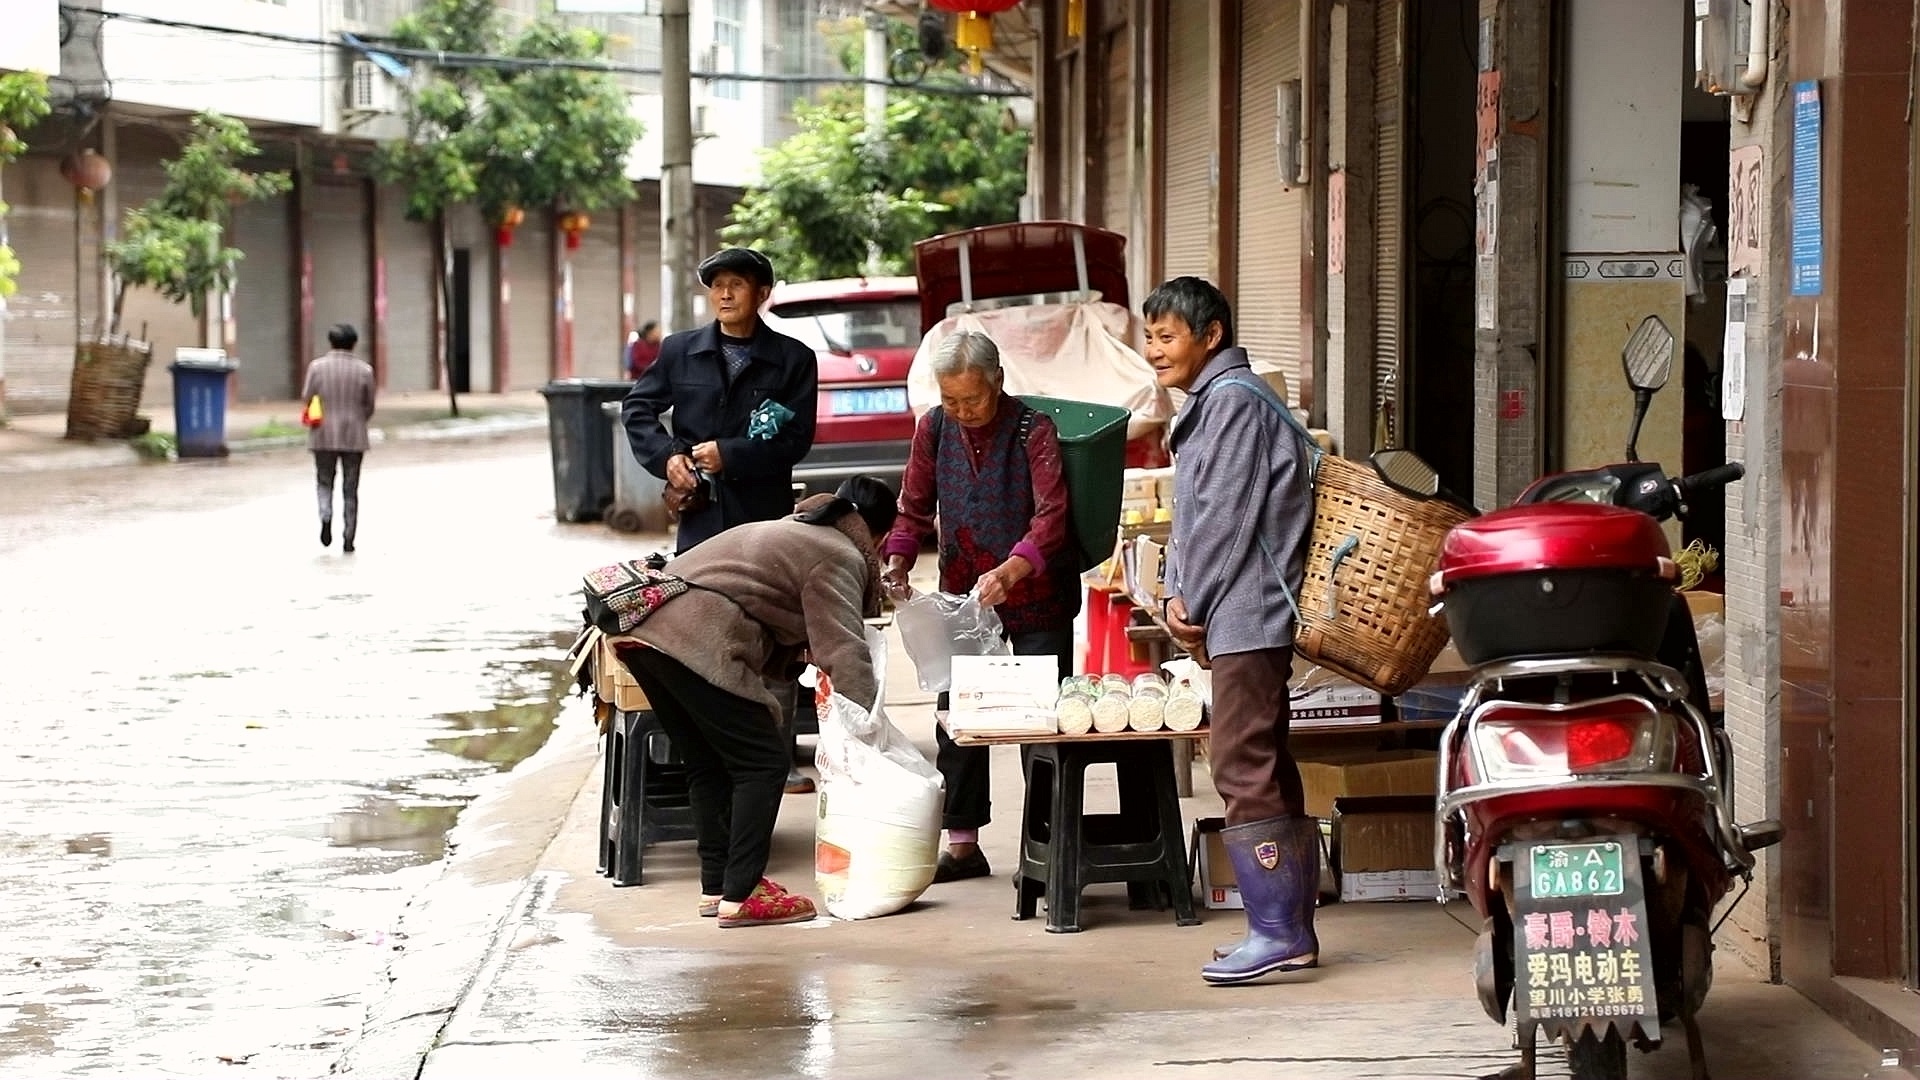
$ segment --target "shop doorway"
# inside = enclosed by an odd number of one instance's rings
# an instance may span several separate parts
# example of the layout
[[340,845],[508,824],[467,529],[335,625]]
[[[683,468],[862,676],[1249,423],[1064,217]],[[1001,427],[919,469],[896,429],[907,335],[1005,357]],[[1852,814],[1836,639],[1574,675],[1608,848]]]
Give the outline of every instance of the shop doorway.
[[1478,4],[1469,0],[1412,0],[1407,9],[1406,161],[1405,284],[1406,357],[1402,370],[1407,416],[1403,443],[1436,467],[1449,491],[1474,492],[1475,242],[1474,169]]
[[452,254],[452,263],[447,325],[449,378],[455,393],[471,392],[471,282],[470,249],[458,248]]
[[[1693,86],[1689,69],[1682,100],[1681,148],[1682,228],[1684,233],[1691,212],[1703,212],[1712,226],[1711,237],[1697,245],[1701,250],[1689,253],[1699,289],[1687,297],[1683,343],[1684,351],[1681,387],[1683,392],[1682,473],[1695,473],[1726,461],[1726,432],[1721,394],[1727,304],[1729,207],[1730,99],[1709,94]],[[1725,549],[1725,489],[1717,488],[1689,500],[1689,514],[1683,525],[1682,543],[1698,540],[1723,554]],[[1704,584],[1711,591],[1722,591],[1718,574]]]

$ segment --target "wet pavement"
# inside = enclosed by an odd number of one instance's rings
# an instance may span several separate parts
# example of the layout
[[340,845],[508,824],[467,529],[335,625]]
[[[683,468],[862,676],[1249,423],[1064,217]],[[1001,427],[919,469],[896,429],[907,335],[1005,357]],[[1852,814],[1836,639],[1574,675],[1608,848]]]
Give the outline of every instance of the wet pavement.
[[519,436],[482,444],[386,446],[368,457],[357,555],[318,546],[308,456],[298,450],[171,465],[7,476],[0,486],[0,791],[0,922],[10,928],[0,952],[0,1074],[41,1077],[82,1075],[205,1076],[238,1062],[262,1077],[321,1077],[357,1030],[388,961],[408,944],[392,930],[405,903],[436,875],[446,832],[463,807],[546,742],[559,715],[576,709],[557,661],[577,620],[577,573],[636,544],[601,527],[556,525],[544,438]]

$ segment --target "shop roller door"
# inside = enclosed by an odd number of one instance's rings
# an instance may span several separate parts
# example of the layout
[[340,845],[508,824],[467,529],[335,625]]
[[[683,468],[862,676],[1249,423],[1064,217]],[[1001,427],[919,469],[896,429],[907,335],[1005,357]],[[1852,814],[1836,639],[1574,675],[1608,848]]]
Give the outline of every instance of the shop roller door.
[[239,364],[237,394],[241,401],[295,400],[300,390],[293,382],[304,347],[298,341],[295,320],[299,281],[294,247],[293,202],[290,192],[269,199],[246,201],[235,208],[231,243],[243,253],[233,298],[236,358]]
[[356,328],[361,344],[355,351],[362,359],[371,360],[372,282],[367,186],[357,181],[337,184],[314,181],[309,188],[310,249],[312,253],[313,306],[308,358],[318,357],[329,350],[327,333],[334,324],[347,323]]
[[1286,377],[1288,400],[1298,406],[1301,388],[1301,338],[1302,215],[1308,194],[1303,187],[1282,188],[1275,151],[1277,93],[1284,80],[1300,78],[1300,0],[1242,0],[1239,81],[1240,118],[1234,296],[1237,343],[1248,350],[1256,372],[1279,371]]
[[508,255],[510,354],[506,391],[536,389],[550,380],[552,369],[552,335],[554,311],[551,223],[542,215],[529,213],[524,223],[517,228]]
[[[5,333],[5,410],[14,413],[63,411],[70,392],[75,330],[75,199],[73,187],[59,175],[57,158],[32,154],[4,167],[4,189],[0,194],[11,207],[5,222],[9,242],[20,264],[16,293],[6,301],[6,318],[0,321],[0,331]],[[89,331],[104,313],[83,312]]]
[[1167,75],[1161,139],[1164,155],[1161,206],[1163,279],[1186,275],[1206,277],[1209,273],[1210,227],[1213,211],[1211,85],[1214,76],[1209,54],[1209,34],[1205,4],[1173,4],[1168,13]]
[[593,214],[591,227],[581,236],[580,247],[573,252],[573,373],[581,377],[602,378],[616,377],[622,370],[623,334],[621,304],[618,208],[608,208]]
[[1107,229],[1125,234],[1131,230],[1130,117],[1133,95],[1132,64],[1132,27],[1123,21],[1106,34],[1107,61],[1103,88],[1102,143],[1102,222]]
[[379,188],[383,231],[383,256],[385,261],[387,389],[396,392],[424,391],[434,387],[437,366],[434,294],[439,284],[434,258],[432,225],[406,219],[406,190],[395,185]]
[[647,181],[639,186],[635,217],[636,225],[632,251],[635,274],[635,328],[650,320],[663,321],[664,304],[661,288],[661,245],[660,188],[657,182]]
[[1377,0],[1375,11],[1375,96],[1377,121],[1375,207],[1376,234],[1374,304],[1374,401],[1375,439],[1381,445],[1398,445],[1401,426],[1402,309],[1405,232],[1404,181],[1404,143],[1406,138],[1402,34],[1404,0]]

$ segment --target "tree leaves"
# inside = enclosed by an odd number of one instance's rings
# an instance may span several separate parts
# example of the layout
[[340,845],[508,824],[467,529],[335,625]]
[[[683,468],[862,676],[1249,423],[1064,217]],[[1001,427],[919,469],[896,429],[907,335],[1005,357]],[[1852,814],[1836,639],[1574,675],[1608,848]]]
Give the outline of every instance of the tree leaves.
[[[877,139],[868,131],[861,95],[843,90],[824,95],[821,104],[796,106],[799,133],[762,153],[761,179],[735,207],[724,239],[764,251],[786,279],[811,280],[874,273],[910,273],[912,243],[938,233],[1015,220],[1025,188],[1029,135],[1004,124],[1004,109],[992,99],[891,87],[883,127]],[[842,66],[858,71],[857,35],[841,48]],[[896,24],[889,32],[912,34]]]
[[[128,286],[151,287],[175,303],[186,302],[197,317],[204,314],[208,293],[231,289],[243,253],[221,243],[235,204],[274,196],[291,188],[287,172],[251,173],[235,163],[259,153],[244,123],[208,110],[194,117],[191,136],[177,157],[162,163],[167,179],[160,194],[126,213],[120,237],[105,248],[122,295]],[[110,324],[117,330],[120,302],[116,298]]]
[[575,68],[487,62],[488,57],[527,61],[594,61],[605,56],[603,35],[542,18],[508,40],[492,0],[432,0],[395,27],[398,44],[460,55],[463,65],[438,67],[412,87],[408,115],[409,139],[382,146],[375,159],[378,176],[408,189],[408,216],[429,221],[464,203],[476,203],[487,220],[496,222],[507,207],[591,210],[630,201],[633,189],[624,172],[627,157],[642,128],[630,113],[627,93],[613,75]]

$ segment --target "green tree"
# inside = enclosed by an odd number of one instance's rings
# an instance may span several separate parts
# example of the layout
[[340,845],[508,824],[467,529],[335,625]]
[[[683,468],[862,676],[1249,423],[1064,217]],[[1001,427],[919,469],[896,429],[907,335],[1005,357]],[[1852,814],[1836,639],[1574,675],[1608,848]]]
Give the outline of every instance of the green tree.
[[[606,56],[604,35],[543,18],[509,37],[494,0],[429,0],[419,11],[395,24],[391,39],[401,47],[432,50],[463,58],[459,64],[440,64],[414,80],[408,94],[407,139],[382,145],[374,162],[377,176],[407,189],[409,217],[434,224],[445,240],[446,215],[457,206],[474,203],[488,222],[498,223],[510,209],[532,213],[594,210],[626,203],[634,193],[625,173],[626,158],[643,131],[630,113],[627,93],[613,75],[542,63],[603,60]],[[451,379],[442,367],[453,413],[459,413]],[[442,272],[443,297],[450,284],[450,262]]]
[[291,182],[287,172],[249,172],[238,165],[259,152],[244,123],[208,110],[194,117],[191,135],[176,158],[163,162],[166,181],[160,194],[125,214],[120,239],[107,246],[107,257],[118,282],[109,319],[109,334],[117,333],[126,290],[133,286],[148,286],[175,303],[187,303],[196,316],[204,315],[209,297],[232,289],[243,253],[223,243],[236,204],[271,197],[289,189]]
[[[0,167],[16,159],[27,151],[26,144],[19,138],[16,129],[30,127],[49,112],[47,80],[44,75],[33,72],[0,73]],[[16,277],[20,270],[20,265],[11,247],[0,242],[0,299],[11,296],[17,288]],[[4,218],[8,209],[7,204],[0,200],[0,218]]]
[[[1025,188],[1029,133],[1007,124],[1004,107],[991,98],[899,87],[890,88],[883,132],[869,133],[860,91],[842,88],[823,94],[821,103],[796,107],[800,132],[762,154],[761,179],[735,206],[724,239],[764,250],[786,278],[805,280],[873,273],[910,273],[912,243],[938,233],[1015,220]],[[931,85],[965,86],[952,66],[958,59],[926,76]],[[843,43],[840,60],[849,71],[858,70],[855,51]],[[911,40],[911,30],[897,24],[891,32],[900,44]]]

